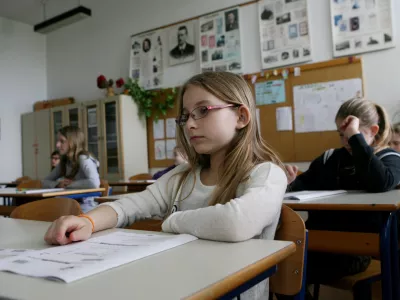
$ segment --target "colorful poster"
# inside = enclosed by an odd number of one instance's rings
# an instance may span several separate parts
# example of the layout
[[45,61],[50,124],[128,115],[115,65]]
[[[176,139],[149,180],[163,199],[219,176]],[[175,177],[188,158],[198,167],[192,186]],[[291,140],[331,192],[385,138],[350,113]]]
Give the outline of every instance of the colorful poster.
[[262,69],[268,69],[304,62],[312,60],[307,4],[307,0],[261,0],[259,3],[259,21],[260,33],[261,49]]
[[132,37],[131,48],[130,71],[129,77],[138,80],[140,85],[147,89],[152,89],[159,88],[163,83],[163,31],[157,30]]
[[255,87],[256,105],[266,105],[271,104],[282,103],[286,101],[285,94],[285,80],[275,80],[271,81],[259,82],[255,83]]
[[228,71],[236,73],[242,73],[241,43],[240,38],[240,29],[239,8],[235,7],[227,10],[221,11],[199,18],[200,34],[200,48],[199,52],[201,71]]
[[330,0],[331,14],[331,19],[333,46],[333,52],[335,57],[345,56],[390,48],[395,46],[394,34],[393,0]]

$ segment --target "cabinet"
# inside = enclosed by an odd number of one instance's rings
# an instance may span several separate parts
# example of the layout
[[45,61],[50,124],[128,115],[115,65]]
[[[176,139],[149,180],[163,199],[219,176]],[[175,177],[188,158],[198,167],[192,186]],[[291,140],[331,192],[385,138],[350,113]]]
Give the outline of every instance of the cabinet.
[[23,176],[28,176],[34,179],[41,179],[48,175],[51,170],[51,164],[50,157],[51,153],[50,110],[42,110],[40,111],[24,114],[23,114],[21,118],[22,144],[22,152]]
[[57,132],[63,127],[68,125],[73,126],[82,127],[82,103],[76,103],[68,105],[64,106],[61,106],[50,109],[51,137],[51,150],[54,152],[57,139]]
[[112,181],[119,180],[126,180],[131,176],[140,173],[148,173],[148,160],[146,123],[144,118],[139,118],[137,107],[130,96],[120,95],[104,99],[86,102],[83,103],[83,128],[86,138],[87,148],[100,162],[100,166],[99,170],[102,178]]

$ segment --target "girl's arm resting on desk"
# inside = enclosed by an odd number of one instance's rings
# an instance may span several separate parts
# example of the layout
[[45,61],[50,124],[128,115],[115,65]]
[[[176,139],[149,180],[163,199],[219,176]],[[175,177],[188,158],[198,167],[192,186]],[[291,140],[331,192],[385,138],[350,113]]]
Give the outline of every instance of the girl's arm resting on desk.
[[42,188],[54,188],[60,183],[56,180],[61,177],[61,168],[59,163],[43,181],[42,179]]
[[185,233],[193,235],[203,239],[232,242],[236,242],[246,240],[260,234],[264,228],[270,225],[279,218],[282,203],[287,183],[287,178],[282,169],[271,163],[266,163],[258,166],[251,174],[244,193],[240,198],[236,198],[223,205],[219,204],[194,210],[176,212],[169,216],[162,226],[163,231],[168,232],[181,233]]
[[180,177],[174,175],[183,171],[188,165],[184,164],[178,166],[160,178],[153,184],[148,186],[144,192],[127,194],[118,201],[102,203],[101,206],[105,205],[110,206],[117,212],[118,218],[117,227],[125,227],[134,223],[135,221],[145,219],[151,218],[155,216],[162,218],[167,213],[169,205],[169,200],[176,194],[178,182]]
[[373,148],[367,144],[362,134],[355,134],[349,140],[349,144],[352,149],[356,171],[362,179],[368,192],[385,192],[393,189],[400,183],[400,157],[395,153],[386,156],[380,159],[373,152]]
[[287,191],[290,192],[300,191],[307,190],[321,190],[323,183],[320,182],[321,174],[323,171],[324,166],[323,159],[323,154],[321,156],[315,159],[311,164],[308,170],[296,177],[296,179],[287,187]]

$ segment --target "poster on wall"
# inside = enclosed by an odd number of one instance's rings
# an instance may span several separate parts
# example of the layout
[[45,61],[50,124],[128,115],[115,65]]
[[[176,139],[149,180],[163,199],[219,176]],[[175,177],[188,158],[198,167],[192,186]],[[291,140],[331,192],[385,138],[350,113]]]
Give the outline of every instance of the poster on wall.
[[200,42],[199,47],[200,65],[202,71],[228,71],[236,73],[242,73],[242,60],[240,34],[239,9],[240,8],[236,7],[221,11],[199,18],[200,34]]
[[157,30],[132,37],[131,44],[130,74],[131,79],[137,79],[140,85],[147,89],[159,88],[163,83],[163,31],[161,30]]
[[258,16],[259,20],[262,68],[267,69],[279,67],[308,61],[312,60],[307,5],[307,0],[263,0],[259,2],[259,11]]
[[196,39],[195,34],[195,24],[192,20],[191,22],[182,23],[178,25],[169,28],[168,31],[169,52],[168,54],[169,62],[169,66],[172,66],[185,63],[194,61],[196,58],[196,48],[195,43]]
[[335,57],[350,55],[385,49],[395,46],[394,36],[393,1],[389,0],[330,0],[333,47],[333,52]]

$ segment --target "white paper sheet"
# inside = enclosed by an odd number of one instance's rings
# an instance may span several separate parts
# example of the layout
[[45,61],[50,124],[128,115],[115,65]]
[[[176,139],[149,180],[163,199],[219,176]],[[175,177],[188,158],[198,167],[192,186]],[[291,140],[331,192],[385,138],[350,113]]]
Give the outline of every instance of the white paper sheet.
[[260,110],[258,107],[256,110],[256,120],[258,129],[261,134],[260,119]]
[[348,192],[345,190],[335,190],[333,191],[310,191],[292,192],[286,193],[284,197],[284,200],[297,200],[302,201],[320,198],[323,197],[331,196],[335,195],[344,194]]
[[0,259],[0,271],[10,271],[18,274],[36,277],[41,277],[52,280],[58,280],[68,283],[139,259],[179,246],[197,239],[196,237],[187,234],[177,235],[163,235],[142,233],[142,234],[118,231],[100,237],[92,238],[87,241],[30,252],[27,254]]
[[291,131],[293,130],[292,113],[292,108],[290,107],[280,107],[276,109],[276,117],[277,131]]
[[164,132],[164,119],[160,119],[157,121],[153,120],[153,135],[154,139],[163,139],[165,137]]
[[174,149],[176,146],[176,140],[166,140],[166,155],[168,159],[174,159],[175,157],[174,153]]
[[353,79],[311,84],[299,86],[294,86],[293,90],[294,98],[295,130],[297,133],[306,132],[310,132],[331,131],[336,130],[335,116],[341,104],[346,101],[355,97],[362,97],[362,81],[359,77]]
[[175,118],[167,118],[166,121],[166,137],[169,138],[175,138],[176,134],[176,125]]
[[158,160],[162,160],[166,159],[166,144],[165,140],[157,140],[159,141],[155,141],[154,148],[155,146],[155,159]]

